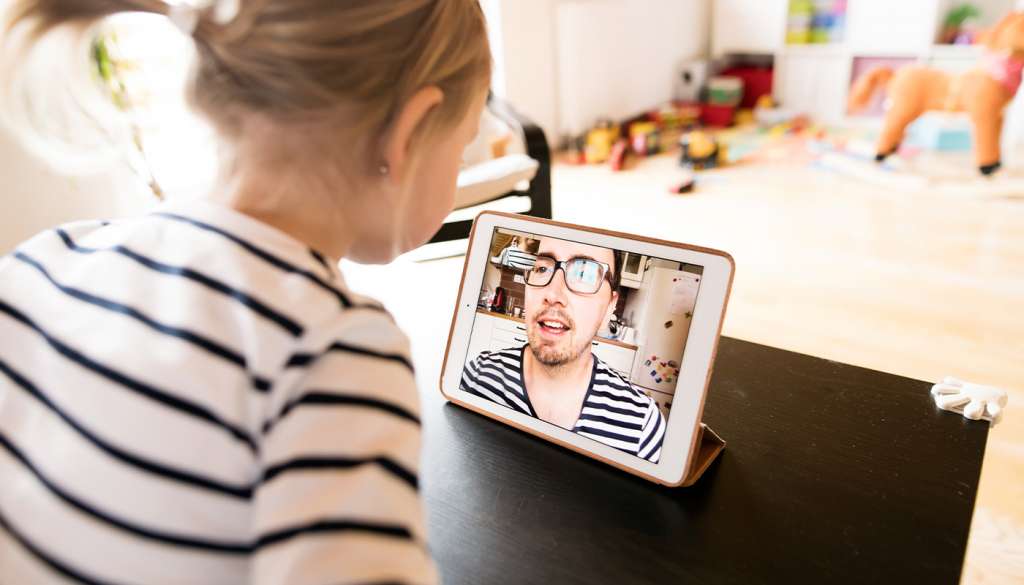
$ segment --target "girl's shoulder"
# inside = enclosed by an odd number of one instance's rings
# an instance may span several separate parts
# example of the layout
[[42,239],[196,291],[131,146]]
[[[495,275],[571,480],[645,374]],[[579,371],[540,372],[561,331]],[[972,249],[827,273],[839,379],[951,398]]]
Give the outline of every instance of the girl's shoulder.
[[285,352],[303,345],[308,352],[341,340],[361,340],[386,348],[404,348],[408,341],[379,302],[351,291],[336,265],[290,236],[240,213],[207,202],[190,201],[161,206],[143,216],[105,221],[83,221],[66,224],[41,233],[17,247],[10,269],[32,273],[27,267],[42,270],[63,286],[81,290],[98,299],[110,300],[167,328],[184,328],[229,346],[235,354],[255,353],[274,362]]

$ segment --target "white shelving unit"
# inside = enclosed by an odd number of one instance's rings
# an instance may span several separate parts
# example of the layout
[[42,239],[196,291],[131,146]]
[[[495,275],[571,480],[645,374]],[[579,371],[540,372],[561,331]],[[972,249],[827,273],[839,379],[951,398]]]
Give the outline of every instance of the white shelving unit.
[[[958,73],[970,67],[981,52],[980,47],[940,45],[935,44],[943,19],[955,0],[848,0],[843,43],[791,45],[785,43],[789,0],[713,0],[711,57],[719,58],[735,54],[772,55],[774,62],[773,96],[783,106],[801,111],[822,122],[833,123],[846,121],[846,102],[855,59],[862,57],[911,58],[928,65]],[[982,26],[989,25],[1014,8],[1015,0],[973,0],[983,11]]]

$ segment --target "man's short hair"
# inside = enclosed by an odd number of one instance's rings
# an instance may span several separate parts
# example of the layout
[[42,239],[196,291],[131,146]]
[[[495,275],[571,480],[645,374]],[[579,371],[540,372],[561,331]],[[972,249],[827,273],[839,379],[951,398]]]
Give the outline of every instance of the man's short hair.
[[611,283],[613,293],[617,291],[619,286],[619,280],[621,268],[624,258],[625,253],[618,250],[613,250],[613,264],[611,268],[610,279],[610,285]]

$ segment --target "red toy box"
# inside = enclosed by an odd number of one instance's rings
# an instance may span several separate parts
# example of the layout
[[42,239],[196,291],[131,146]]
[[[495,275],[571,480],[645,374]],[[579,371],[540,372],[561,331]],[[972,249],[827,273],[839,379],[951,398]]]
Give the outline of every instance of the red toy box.
[[768,67],[736,66],[722,71],[720,75],[737,77],[743,80],[744,86],[743,97],[739,107],[748,109],[754,108],[758,99],[762,96],[772,94],[772,87],[773,69]]
[[711,127],[727,127],[732,124],[736,108],[732,106],[717,105],[711,104],[702,104],[701,109],[701,122],[705,125]]

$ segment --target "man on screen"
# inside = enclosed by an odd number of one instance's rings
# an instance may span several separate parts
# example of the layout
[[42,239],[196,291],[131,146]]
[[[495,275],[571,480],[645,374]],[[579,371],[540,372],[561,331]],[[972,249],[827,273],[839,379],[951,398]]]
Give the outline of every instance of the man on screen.
[[608,249],[551,238],[542,238],[533,267],[525,271],[525,315],[528,344],[491,353],[484,351],[466,365],[460,386],[463,390],[654,462],[659,460],[666,424],[655,402],[592,353],[592,340],[601,326],[613,313],[618,299],[616,275],[620,267],[619,255]]

